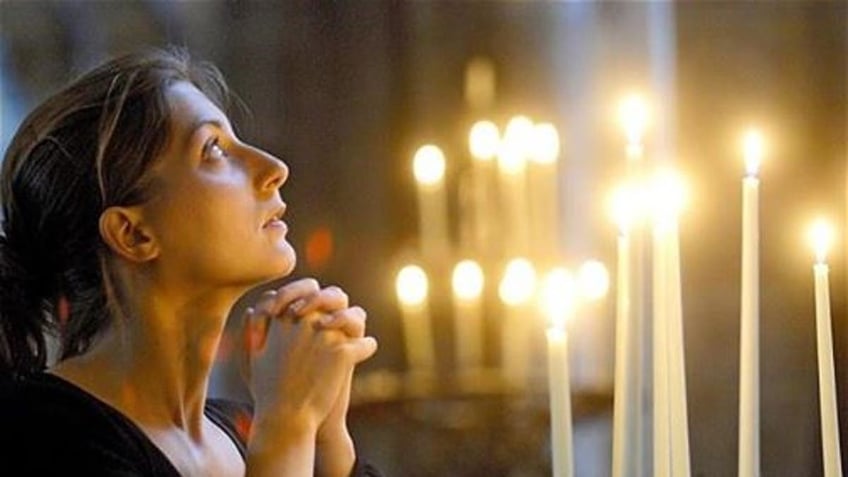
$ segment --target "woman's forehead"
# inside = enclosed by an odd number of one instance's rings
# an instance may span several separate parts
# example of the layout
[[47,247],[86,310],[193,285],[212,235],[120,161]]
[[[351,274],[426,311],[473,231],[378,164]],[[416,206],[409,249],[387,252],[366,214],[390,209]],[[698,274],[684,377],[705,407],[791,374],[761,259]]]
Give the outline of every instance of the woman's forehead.
[[166,93],[171,115],[171,127],[175,132],[180,131],[184,134],[189,134],[205,123],[211,122],[220,124],[224,128],[229,129],[229,121],[226,115],[202,92],[189,82],[181,81],[170,86]]

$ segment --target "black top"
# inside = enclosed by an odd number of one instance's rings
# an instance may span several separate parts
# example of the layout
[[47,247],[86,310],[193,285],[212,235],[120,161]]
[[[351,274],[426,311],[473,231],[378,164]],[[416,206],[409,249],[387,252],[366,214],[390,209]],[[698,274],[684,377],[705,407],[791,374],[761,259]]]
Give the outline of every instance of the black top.
[[[178,472],[168,459],[135,424],[118,411],[70,382],[49,373],[40,373],[22,381],[0,383],[0,461],[4,468],[24,471],[23,475],[94,475],[107,477],[154,476],[179,476]],[[205,408],[205,415],[230,437],[244,459],[246,451],[246,439],[251,421],[251,411],[248,405],[220,399],[209,399]],[[369,465],[357,460],[352,477],[379,477],[379,472]]]

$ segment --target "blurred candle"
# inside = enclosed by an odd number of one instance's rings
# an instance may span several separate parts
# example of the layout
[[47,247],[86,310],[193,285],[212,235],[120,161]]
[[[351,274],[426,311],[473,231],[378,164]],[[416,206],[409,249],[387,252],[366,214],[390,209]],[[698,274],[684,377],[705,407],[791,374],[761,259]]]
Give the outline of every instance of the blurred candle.
[[612,477],[621,477],[638,475],[640,466],[638,421],[641,411],[641,393],[640,384],[641,366],[638,337],[631,299],[631,264],[630,227],[636,213],[634,209],[635,201],[630,188],[622,187],[616,191],[613,197],[613,215],[619,230],[617,245],[616,303],[614,397]]
[[619,113],[621,121],[627,136],[627,157],[629,161],[641,159],[643,153],[642,138],[648,122],[648,109],[644,100],[639,95],[631,95],[621,102]]
[[758,132],[752,131],[746,134],[744,141],[744,156],[747,175],[743,178],[742,223],[742,238],[740,342],[740,370],[738,476],[743,477],[756,477],[760,476],[759,413],[759,265],[758,192],[759,182],[757,175],[763,148],[762,139]]
[[533,124],[526,116],[516,116],[511,119],[507,125],[498,151],[499,191],[499,203],[504,226],[501,232],[505,248],[503,255],[510,256],[521,255],[526,256],[529,251],[529,237],[527,175],[527,159],[530,150],[529,146],[532,142]]
[[497,179],[495,173],[495,162],[500,146],[500,133],[498,128],[492,121],[482,120],[475,123],[471,128],[469,134],[469,148],[472,158],[468,194],[470,208],[467,225],[471,230],[467,251],[477,254],[483,258],[485,263],[493,257],[498,251],[492,249],[499,232],[495,227],[496,223],[493,219],[498,213],[495,203],[497,196],[492,193],[496,191]]
[[430,263],[441,261],[446,257],[448,249],[448,215],[446,196],[444,184],[445,168],[445,156],[437,146],[428,144],[421,147],[416,151],[413,161],[413,171],[417,183],[419,212],[419,233],[421,244],[421,251],[423,259]]
[[824,477],[842,477],[842,472],[836,394],[829,291],[829,270],[826,260],[826,255],[833,238],[833,232],[830,225],[820,220],[813,225],[810,233],[816,256],[816,262],[813,268],[814,278],[819,389]]
[[455,346],[458,369],[470,369],[482,367],[483,350],[482,305],[481,298],[484,285],[484,274],[479,264],[472,260],[463,260],[456,264],[453,271],[452,284],[454,301],[455,335]]
[[574,476],[572,422],[570,394],[570,384],[567,321],[574,315],[575,299],[574,280],[566,270],[561,268],[554,270],[545,277],[541,292],[542,307],[550,323],[547,331],[548,371],[553,477],[570,477]]
[[416,265],[407,265],[400,270],[396,279],[396,292],[401,308],[406,356],[411,372],[433,372],[435,367],[434,344],[431,327],[428,302],[428,278],[423,269]]
[[536,257],[544,262],[550,263],[557,258],[557,232],[559,219],[558,210],[558,186],[560,141],[558,131],[552,123],[539,123],[533,126],[528,175],[530,198],[530,223],[532,235],[532,249]]
[[520,257],[512,260],[507,264],[498,289],[499,295],[505,306],[504,319],[501,334],[501,362],[502,370],[506,379],[514,384],[525,385],[529,375],[530,361],[530,343],[532,336],[533,322],[533,314],[527,305],[531,302],[536,290],[536,274],[535,269],[531,262],[525,258]]

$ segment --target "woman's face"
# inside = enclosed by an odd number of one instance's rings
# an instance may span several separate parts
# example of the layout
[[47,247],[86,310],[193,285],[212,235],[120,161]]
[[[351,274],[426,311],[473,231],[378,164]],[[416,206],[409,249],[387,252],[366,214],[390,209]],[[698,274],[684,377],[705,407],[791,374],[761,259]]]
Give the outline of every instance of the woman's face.
[[226,115],[201,92],[188,82],[179,82],[169,88],[167,96],[171,109],[170,140],[155,170],[152,199],[143,206],[145,219],[152,225],[160,250],[156,263],[157,271],[177,280],[189,280],[194,284],[248,286],[290,273],[295,263],[295,252],[286,239],[287,226],[281,219],[286,207],[278,190],[287,179],[288,169],[282,161],[236,138]]

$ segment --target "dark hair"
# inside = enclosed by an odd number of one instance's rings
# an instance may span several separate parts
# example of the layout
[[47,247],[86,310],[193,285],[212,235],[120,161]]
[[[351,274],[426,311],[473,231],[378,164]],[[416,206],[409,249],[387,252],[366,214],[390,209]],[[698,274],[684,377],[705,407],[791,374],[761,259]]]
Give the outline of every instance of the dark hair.
[[111,323],[116,309],[116,289],[109,262],[110,251],[99,236],[99,216],[108,206],[133,206],[148,200],[152,166],[168,141],[169,109],[165,96],[168,86],[179,81],[191,82],[226,112],[231,98],[219,70],[207,63],[192,63],[184,49],[154,50],[120,56],[90,71],[44,101],[23,121],[5,154],[0,185],[3,219],[0,241],[0,378],[16,378],[44,369],[47,363],[46,334],[57,335],[60,343],[60,360],[86,352],[95,337]]

